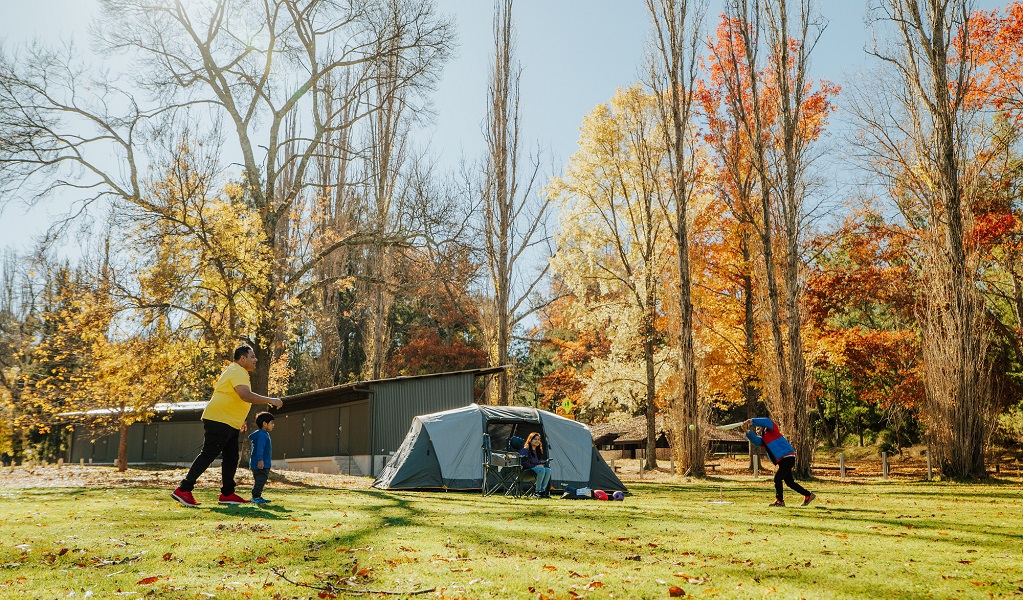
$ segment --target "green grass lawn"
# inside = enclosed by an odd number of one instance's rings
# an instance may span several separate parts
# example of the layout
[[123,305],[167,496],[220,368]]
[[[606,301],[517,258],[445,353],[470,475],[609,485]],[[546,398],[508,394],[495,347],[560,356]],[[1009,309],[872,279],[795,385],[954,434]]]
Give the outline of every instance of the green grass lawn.
[[[1023,596],[1023,487],[1017,481],[979,485],[895,482],[856,484],[813,482],[820,500],[809,507],[767,508],[773,496],[769,480],[633,485],[625,502],[521,500],[464,493],[420,493],[300,486],[268,488],[266,495],[276,501],[267,508],[217,506],[213,488],[197,489],[203,507],[189,510],[170,499],[168,488],[17,488],[0,486],[0,598],[164,597],[169,598],[282,598],[351,597],[362,591],[394,592],[426,598],[667,598],[673,585],[691,596],[723,598],[978,598]],[[734,504],[711,504],[722,497]]]

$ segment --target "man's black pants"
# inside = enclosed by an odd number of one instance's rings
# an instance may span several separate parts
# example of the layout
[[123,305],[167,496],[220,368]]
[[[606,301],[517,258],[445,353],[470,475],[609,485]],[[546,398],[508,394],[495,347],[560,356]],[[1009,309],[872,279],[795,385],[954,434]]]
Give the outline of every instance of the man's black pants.
[[777,465],[777,469],[774,476],[774,480],[776,491],[776,499],[783,502],[783,481],[789,487],[803,496],[809,496],[811,493],[794,481],[792,472],[795,462],[795,456],[788,456],[783,458]]
[[219,455],[222,460],[222,481],[221,494],[229,495],[234,493],[236,485],[234,477],[237,469],[239,458],[239,430],[231,427],[224,423],[203,419],[204,431],[204,441],[202,450],[193,462],[186,476],[181,482],[179,487],[182,491],[191,492],[194,488],[197,480],[209,467]]

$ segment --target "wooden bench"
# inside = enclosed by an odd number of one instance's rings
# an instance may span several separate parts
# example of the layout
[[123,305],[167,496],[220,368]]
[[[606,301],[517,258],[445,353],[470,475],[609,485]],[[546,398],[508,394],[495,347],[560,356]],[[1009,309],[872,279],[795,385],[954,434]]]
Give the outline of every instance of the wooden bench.
[[[816,470],[835,471],[837,472],[841,470],[841,466],[823,465],[812,465],[810,470]],[[852,466],[846,466],[845,469],[847,472],[857,470]]]
[[705,463],[705,468],[708,468],[715,472],[717,466],[720,466],[720,463]]

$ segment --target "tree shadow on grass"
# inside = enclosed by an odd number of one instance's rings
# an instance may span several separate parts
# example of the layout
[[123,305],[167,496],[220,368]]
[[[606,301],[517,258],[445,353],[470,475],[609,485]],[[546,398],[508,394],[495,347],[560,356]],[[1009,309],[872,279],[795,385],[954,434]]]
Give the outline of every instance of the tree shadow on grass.
[[291,516],[292,510],[280,505],[274,506],[264,505],[260,506],[248,504],[250,505],[219,505],[211,506],[206,509],[208,512],[215,513],[225,516],[245,518],[254,518],[268,520],[290,520]]

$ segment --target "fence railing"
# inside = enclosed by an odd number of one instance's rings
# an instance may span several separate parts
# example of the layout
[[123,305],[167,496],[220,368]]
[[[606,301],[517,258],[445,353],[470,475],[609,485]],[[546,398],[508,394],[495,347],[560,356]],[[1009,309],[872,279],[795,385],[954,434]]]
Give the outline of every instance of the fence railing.
[[[933,480],[938,474],[937,466],[933,463],[929,450],[918,454],[890,457],[886,451],[876,458],[858,458],[852,461],[843,453],[830,460],[815,460],[810,469],[815,477],[860,478]],[[774,466],[762,453],[751,456],[745,453],[727,452],[716,452],[708,455],[705,464],[707,474],[715,475],[740,475],[769,476],[774,473]],[[634,452],[615,450],[603,450],[599,452],[608,464],[621,476],[646,476],[650,473],[645,468],[645,452],[638,450]],[[1023,461],[1019,457],[993,456],[987,458],[986,463],[989,473],[997,477],[1023,478]],[[657,456],[659,472],[671,474],[678,474],[669,448],[658,448]]]

